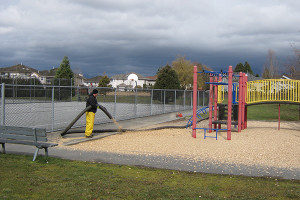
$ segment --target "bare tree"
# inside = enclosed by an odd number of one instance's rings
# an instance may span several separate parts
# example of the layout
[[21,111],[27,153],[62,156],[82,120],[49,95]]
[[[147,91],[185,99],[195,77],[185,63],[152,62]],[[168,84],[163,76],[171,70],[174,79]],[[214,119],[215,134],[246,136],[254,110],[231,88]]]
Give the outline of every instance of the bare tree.
[[279,63],[277,59],[276,60],[275,52],[273,50],[269,49],[268,52],[268,56],[265,64],[264,65],[264,71],[262,76],[263,78],[267,78],[271,79],[275,78],[279,76]]
[[176,60],[172,62],[172,67],[176,72],[180,81],[181,86],[186,89],[190,87],[192,87],[191,86],[193,82],[193,66],[191,62],[191,61],[185,59],[185,56],[177,56]]
[[294,43],[290,43],[291,48],[293,49],[294,55],[294,56],[286,66],[286,71],[291,78],[295,79],[299,78],[300,74],[300,50],[296,48]]

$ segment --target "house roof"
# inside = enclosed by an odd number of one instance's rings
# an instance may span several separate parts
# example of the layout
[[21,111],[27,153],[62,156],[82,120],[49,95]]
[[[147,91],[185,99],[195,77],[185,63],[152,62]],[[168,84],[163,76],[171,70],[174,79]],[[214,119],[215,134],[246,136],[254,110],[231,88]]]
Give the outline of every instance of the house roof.
[[[248,73],[247,75],[248,77],[247,76],[248,81],[250,81],[261,80],[262,78],[261,77],[257,77],[253,75]],[[239,81],[239,77],[237,76],[239,76],[239,72],[234,72],[233,75],[234,75],[233,80],[234,82],[238,82]]]
[[85,80],[87,79],[81,74],[74,73],[74,78],[77,78]]
[[147,76],[146,78],[150,79],[148,80],[152,80],[156,81],[157,79],[157,75],[153,76]]
[[96,83],[94,82],[99,83],[100,79],[104,76],[98,76],[84,80],[87,82],[92,83]]
[[39,74],[42,76],[51,76],[55,77],[56,76],[56,72],[58,69],[59,68],[54,68],[50,70],[47,70],[39,71]]
[[12,73],[10,72],[23,73],[31,73],[33,72],[38,73],[38,70],[32,68],[24,65],[22,64],[19,64],[9,67],[0,68],[0,72],[8,72]]

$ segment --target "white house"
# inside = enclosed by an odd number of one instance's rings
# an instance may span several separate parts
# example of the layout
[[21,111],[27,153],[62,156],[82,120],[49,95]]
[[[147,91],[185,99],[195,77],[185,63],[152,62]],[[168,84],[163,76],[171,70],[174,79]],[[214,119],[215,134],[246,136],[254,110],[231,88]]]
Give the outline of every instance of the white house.
[[86,79],[85,79],[83,84],[86,86],[93,87],[98,87],[100,79],[103,77],[101,76],[97,76],[92,78]]
[[[132,73],[122,74],[115,75],[111,77],[111,81],[110,84],[111,84],[113,88],[126,89],[131,89],[136,87],[140,87],[142,88],[146,86],[146,87],[150,87],[154,85],[156,78],[154,77],[144,77],[143,75],[133,72]],[[139,78],[136,80],[128,80],[128,76],[132,74],[134,74]]]
[[30,77],[32,73],[36,73],[39,71],[32,68],[26,66],[22,64],[19,64],[9,67],[0,68],[1,77],[14,78],[30,78]]

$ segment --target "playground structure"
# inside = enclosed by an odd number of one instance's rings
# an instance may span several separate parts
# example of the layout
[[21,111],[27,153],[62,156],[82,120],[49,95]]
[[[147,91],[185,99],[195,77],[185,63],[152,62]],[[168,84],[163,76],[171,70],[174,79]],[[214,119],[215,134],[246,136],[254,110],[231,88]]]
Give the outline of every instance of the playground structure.
[[[218,130],[227,131],[227,140],[231,140],[231,129],[232,125],[238,126],[238,133],[247,128],[247,107],[249,106],[261,104],[278,104],[278,131],[280,128],[280,104],[295,104],[300,105],[300,80],[280,79],[268,79],[252,81],[248,82],[248,78],[246,74],[240,71],[238,75],[233,75],[232,66],[229,66],[228,71],[222,71],[218,72],[212,71],[197,72],[197,66],[194,66],[193,97],[193,104],[192,137],[196,138],[196,129],[204,129],[204,138],[209,137],[217,138]],[[209,108],[209,128],[196,128],[196,122],[199,111],[197,112],[197,73],[208,73],[210,77],[210,81],[205,83],[210,85]],[[217,136],[206,136],[206,131],[210,132],[215,131]],[[239,77],[238,83],[233,83],[233,76]],[[228,95],[227,104],[222,104],[225,100],[226,93]],[[225,124],[227,125],[227,129],[222,129],[220,125]],[[223,78],[227,78],[228,82],[222,82]],[[227,108],[227,117],[224,115],[226,106]],[[212,116],[214,111],[214,117]]]

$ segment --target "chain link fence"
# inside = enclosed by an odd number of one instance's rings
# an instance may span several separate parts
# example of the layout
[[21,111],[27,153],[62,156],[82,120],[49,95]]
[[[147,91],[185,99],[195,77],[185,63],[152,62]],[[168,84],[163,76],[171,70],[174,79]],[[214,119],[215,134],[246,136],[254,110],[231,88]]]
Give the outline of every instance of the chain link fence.
[[[86,100],[90,92],[94,89],[98,89],[99,93],[97,99],[99,104],[103,105],[117,121],[135,118],[193,109],[192,108],[192,101],[193,91],[189,90],[169,90],[147,89],[137,89],[124,90],[112,88],[101,88],[61,86],[35,85],[24,85],[8,84],[2,83],[1,90],[1,110],[0,117],[2,125],[45,128],[48,132],[62,130],[86,107]],[[198,91],[198,106],[200,107],[208,105],[209,92],[202,91]],[[95,124],[107,123],[112,121],[99,109],[95,118]],[[81,127],[85,126],[85,117],[83,116],[77,121],[73,127]]]

